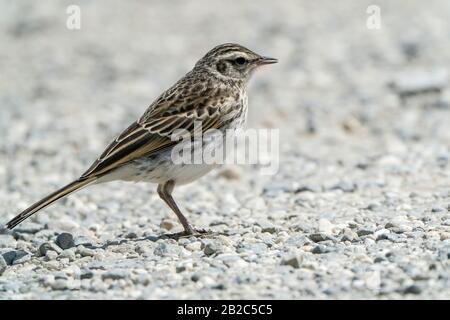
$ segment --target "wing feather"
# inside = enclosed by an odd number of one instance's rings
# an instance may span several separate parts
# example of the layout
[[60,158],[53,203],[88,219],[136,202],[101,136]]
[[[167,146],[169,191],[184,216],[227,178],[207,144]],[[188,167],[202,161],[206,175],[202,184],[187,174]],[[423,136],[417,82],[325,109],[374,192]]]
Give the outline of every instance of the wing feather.
[[194,121],[201,121],[201,128],[203,133],[207,130],[213,128],[220,128],[224,123],[236,116],[238,108],[229,101],[216,99],[213,104],[207,105],[204,94],[202,90],[192,92],[190,97],[181,96],[177,99],[164,99],[164,94],[153,103],[139,120],[133,123],[112,142],[108,146],[102,154],[80,178],[84,178],[104,175],[110,171],[138,158],[151,155],[161,150],[175,145],[177,141],[171,139],[172,134],[178,129],[184,129],[194,135]]

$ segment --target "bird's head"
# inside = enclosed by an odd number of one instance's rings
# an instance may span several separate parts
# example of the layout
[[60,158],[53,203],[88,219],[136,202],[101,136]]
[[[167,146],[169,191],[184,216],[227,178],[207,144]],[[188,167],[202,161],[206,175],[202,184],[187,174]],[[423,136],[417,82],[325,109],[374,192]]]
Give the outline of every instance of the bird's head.
[[231,43],[227,43],[218,46],[209,51],[204,57],[197,62],[196,67],[199,68],[204,67],[221,77],[228,78],[234,80],[242,80],[247,81],[250,77],[255,69],[263,65],[277,63],[277,59],[262,56],[240,45]]

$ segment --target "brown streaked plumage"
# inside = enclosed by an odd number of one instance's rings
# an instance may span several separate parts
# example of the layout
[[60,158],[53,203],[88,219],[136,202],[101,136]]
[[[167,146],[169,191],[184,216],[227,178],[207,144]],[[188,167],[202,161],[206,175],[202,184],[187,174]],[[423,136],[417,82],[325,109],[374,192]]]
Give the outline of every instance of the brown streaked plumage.
[[42,199],[25,210],[5,225],[11,229],[38,211],[58,200],[91,184],[118,180],[154,182],[158,184],[158,193],[178,217],[186,233],[192,234],[195,230],[181,212],[171,195],[175,185],[188,183],[209,172],[215,166],[204,164],[174,164],[170,156],[171,149],[178,143],[170,138],[176,129],[186,129],[192,136],[194,132],[194,121],[200,121],[202,125],[202,132],[212,129],[224,130],[242,126],[245,122],[247,107],[247,98],[246,89],[247,83],[254,69],[263,64],[276,63],[276,59],[263,57],[240,45],[228,43],[215,47],[196,63],[195,67],[154,101],[140,118],[120,134],[114,141],[110,143],[102,154],[80,178]]

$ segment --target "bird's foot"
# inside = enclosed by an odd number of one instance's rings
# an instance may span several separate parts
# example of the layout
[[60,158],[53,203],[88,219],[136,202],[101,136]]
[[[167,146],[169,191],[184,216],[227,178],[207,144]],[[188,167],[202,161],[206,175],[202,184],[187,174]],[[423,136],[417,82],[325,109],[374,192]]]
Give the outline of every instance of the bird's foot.
[[201,228],[196,228],[192,226],[189,226],[189,228],[186,228],[184,232],[183,231],[184,236],[197,236],[195,237],[202,236],[213,233],[212,232],[212,231]]
[[192,227],[190,229],[179,232],[172,234],[166,234],[161,237],[165,237],[177,240],[181,238],[195,237],[200,238],[216,234],[213,231],[200,228],[196,228]]

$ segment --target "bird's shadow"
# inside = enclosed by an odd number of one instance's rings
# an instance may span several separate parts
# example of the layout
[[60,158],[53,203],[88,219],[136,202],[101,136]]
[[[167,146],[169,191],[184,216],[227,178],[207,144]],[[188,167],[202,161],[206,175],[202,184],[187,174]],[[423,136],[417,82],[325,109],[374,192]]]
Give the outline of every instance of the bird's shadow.
[[230,233],[225,231],[220,232],[214,231],[208,231],[203,233],[189,234],[184,233],[186,232],[181,232],[164,234],[156,236],[149,236],[140,238],[124,239],[108,241],[102,245],[94,245],[90,243],[81,243],[79,244],[91,249],[105,249],[110,246],[123,244],[130,243],[135,243],[143,241],[149,241],[156,242],[159,240],[165,240],[172,239],[177,241],[182,238],[188,238],[192,237],[201,238],[213,238],[221,235],[226,236],[230,235]]

